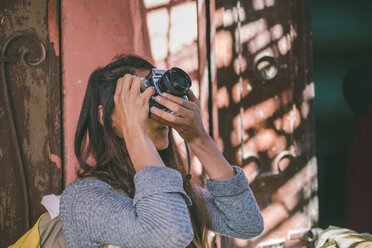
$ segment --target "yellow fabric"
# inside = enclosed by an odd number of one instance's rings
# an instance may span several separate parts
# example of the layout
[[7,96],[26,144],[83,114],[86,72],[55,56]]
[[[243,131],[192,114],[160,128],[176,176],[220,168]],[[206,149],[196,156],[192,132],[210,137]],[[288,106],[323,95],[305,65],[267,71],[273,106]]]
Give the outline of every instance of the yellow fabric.
[[38,230],[39,223],[42,218],[46,213],[44,213],[38,220],[33,227],[18,240],[17,241],[17,242],[9,247],[10,248],[40,248],[40,239],[39,228]]
[[[40,216],[40,217],[33,227],[12,245],[7,248],[32,248],[51,247],[55,248],[57,247],[62,248],[66,247],[59,216],[51,220],[49,213],[47,212]],[[122,195],[127,196],[127,193],[120,189],[116,189],[117,192]],[[120,247],[107,244],[103,248],[120,248]],[[92,177],[86,179],[96,179]]]

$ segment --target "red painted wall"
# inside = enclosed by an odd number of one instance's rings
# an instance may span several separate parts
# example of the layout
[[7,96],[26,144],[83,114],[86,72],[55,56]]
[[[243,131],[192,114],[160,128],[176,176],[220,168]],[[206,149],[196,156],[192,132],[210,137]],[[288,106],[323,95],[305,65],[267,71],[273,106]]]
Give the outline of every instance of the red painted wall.
[[137,54],[151,60],[149,40],[145,23],[147,21],[143,18],[144,8],[141,1],[109,0],[102,1],[96,0],[61,0],[61,14],[62,68],[63,92],[63,116],[64,138],[65,182],[67,184],[75,179],[76,175],[76,166],[77,164],[73,150],[73,140],[77,122],[87,83],[90,74],[94,69],[107,63],[116,55],[123,53]]

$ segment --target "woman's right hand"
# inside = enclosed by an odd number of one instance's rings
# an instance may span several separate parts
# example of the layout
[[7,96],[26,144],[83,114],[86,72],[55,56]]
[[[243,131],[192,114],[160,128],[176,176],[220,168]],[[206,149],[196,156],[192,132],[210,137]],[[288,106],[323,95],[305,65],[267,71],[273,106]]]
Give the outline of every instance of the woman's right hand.
[[[129,74],[127,74],[118,80],[114,98],[115,106],[114,113],[119,122],[119,126],[126,144],[128,152],[134,167],[137,172],[143,168],[151,165],[164,166],[164,164],[152,141],[148,135],[146,126],[149,114],[149,99],[156,91],[151,87],[145,88],[140,78]],[[141,93],[141,86],[145,90]]]
[[[151,87],[145,88],[140,78],[130,74],[127,74],[123,77],[118,79],[114,97],[115,108],[114,113],[119,121],[119,127],[124,137],[130,134],[134,134],[137,132],[147,132],[146,123],[148,119],[149,111],[149,100],[156,91]],[[141,88],[145,89],[141,92]]]

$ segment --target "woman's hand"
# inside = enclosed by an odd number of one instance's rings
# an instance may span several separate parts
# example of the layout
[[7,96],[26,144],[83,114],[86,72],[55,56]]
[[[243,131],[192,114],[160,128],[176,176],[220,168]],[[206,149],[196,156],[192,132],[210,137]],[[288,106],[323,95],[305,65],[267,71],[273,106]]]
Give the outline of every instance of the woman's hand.
[[141,93],[141,87],[145,88],[145,87],[142,83],[140,78],[127,73],[123,78],[118,79],[114,97],[115,107],[115,114],[119,120],[119,127],[117,127],[121,129],[123,135],[129,134],[135,131],[142,131],[147,132],[146,127],[146,123],[148,118],[149,108],[149,100],[151,96],[156,92],[151,86],[145,89]]
[[205,130],[202,123],[200,111],[200,105],[198,100],[191,90],[187,93],[188,100],[166,93],[164,93],[160,96],[155,97],[156,102],[162,105],[177,114],[177,115],[172,114],[165,111],[154,106],[150,108],[151,117],[168,125],[175,129],[185,141],[190,143],[199,138],[205,137],[208,135]]
[[198,158],[211,180],[225,180],[233,177],[235,174],[234,170],[219,150],[215,143],[207,133],[202,125],[199,102],[193,92],[189,91],[187,95],[190,101],[166,93],[159,97],[156,97],[156,101],[160,104],[166,107],[178,115],[177,116],[155,107],[151,107],[151,117],[167,124],[176,130],[181,136],[190,146],[191,149]]
[[[146,88],[142,83],[139,77],[127,74],[118,80],[114,97],[115,107],[115,112],[113,113],[119,121],[119,127],[122,132],[127,148],[130,157],[134,167],[137,172],[143,168],[153,165],[160,166],[164,166],[164,163],[161,158],[148,134],[146,124],[148,119],[149,109],[149,99],[156,91],[151,87]],[[141,93],[141,88],[145,90]]]

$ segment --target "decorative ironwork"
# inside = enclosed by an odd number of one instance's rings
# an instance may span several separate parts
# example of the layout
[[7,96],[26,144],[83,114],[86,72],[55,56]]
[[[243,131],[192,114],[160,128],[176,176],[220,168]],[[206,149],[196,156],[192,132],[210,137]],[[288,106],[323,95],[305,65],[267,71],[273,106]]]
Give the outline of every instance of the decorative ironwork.
[[263,82],[267,82],[274,79],[277,76],[278,72],[278,66],[276,60],[271,56],[264,56],[262,57],[258,56],[255,60],[254,64],[255,66],[255,71],[257,75]]
[[[285,150],[278,154],[272,162],[272,173],[277,174],[283,172],[296,157],[296,155],[293,151]],[[289,161],[286,163],[281,163],[284,159],[288,159]]]
[[5,103],[5,107],[10,123],[11,135],[13,140],[13,144],[15,144],[15,152],[21,180],[20,184],[24,193],[23,197],[24,197],[25,206],[24,206],[26,218],[26,226],[30,227],[30,198],[27,183],[25,167],[25,163],[22,154],[22,146],[19,139],[19,135],[16,128],[16,121],[14,115],[14,109],[9,90],[9,85],[6,68],[6,64],[12,63],[16,63],[20,60],[25,66],[35,67],[40,65],[46,60],[46,51],[44,45],[36,35],[29,33],[24,32],[20,33],[17,33],[10,37],[4,45],[2,49],[1,60],[0,59],[2,74],[1,72],[2,82],[1,87],[2,92],[1,93]]
[[[2,51],[2,55],[1,59],[3,63],[14,63],[18,61],[18,57],[19,55],[21,60],[25,65],[32,66],[38,66],[42,64],[46,58],[46,50],[44,45],[42,41],[34,34],[25,32],[20,32],[22,33],[17,33],[12,36],[4,45]],[[17,48],[16,44],[21,42],[19,41],[23,41],[21,46]],[[24,42],[25,39],[28,42]],[[27,44],[27,48],[25,45],[23,44]],[[14,46],[16,49],[12,49]]]

